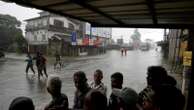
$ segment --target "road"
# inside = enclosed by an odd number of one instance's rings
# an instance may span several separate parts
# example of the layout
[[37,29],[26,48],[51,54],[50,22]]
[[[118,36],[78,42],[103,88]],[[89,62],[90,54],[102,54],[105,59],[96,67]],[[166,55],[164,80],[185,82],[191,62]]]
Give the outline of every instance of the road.
[[[67,94],[69,99],[70,107],[73,105],[73,99],[75,88],[73,82],[73,73],[79,70],[85,71],[89,82],[91,82],[93,78],[93,72],[97,69],[101,69],[104,73],[104,77],[103,81],[108,88],[108,95],[111,91],[110,84],[110,78],[111,74],[115,72],[119,72],[123,73],[124,79],[124,86],[130,87],[134,89],[138,92],[144,88],[146,84],[146,70],[148,66],[153,65],[160,65],[162,61],[161,53],[153,50],[149,51],[128,51],[128,55],[122,57],[120,51],[109,51],[103,55],[84,57],[64,59],[64,67],[60,70],[53,70],[53,61],[49,59],[47,64],[48,70],[49,75],[55,74],[59,76],[63,80],[62,92]],[[25,63],[25,55],[8,54],[5,59],[0,59],[0,110],[7,110],[10,103],[15,97],[20,96],[27,96],[32,98],[36,106],[36,109],[38,110],[42,109],[45,105],[47,103],[51,100],[51,96],[47,92],[45,87],[46,83],[46,78],[42,78],[39,81],[36,74],[35,77],[31,72],[26,77],[25,72],[26,61]]]

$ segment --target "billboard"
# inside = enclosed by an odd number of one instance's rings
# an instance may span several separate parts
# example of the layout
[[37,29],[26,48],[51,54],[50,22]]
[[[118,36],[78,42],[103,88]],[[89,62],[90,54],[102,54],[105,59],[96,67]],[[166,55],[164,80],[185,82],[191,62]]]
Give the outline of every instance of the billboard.
[[91,24],[87,23],[85,23],[85,34],[90,35],[91,28]]
[[89,36],[87,36],[83,38],[82,45],[89,45]]
[[97,36],[98,35],[97,32],[97,28],[92,28],[92,35]]
[[191,66],[192,64],[192,52],[190,51],[185,51],[183,54],[183,65],[186,66]]
[[77,39],[77,45],[82,45],[82,39]]
[[77,38],[76,32],[72,32],[71,35],[71,41],[72,45],[76,45],[76,44],[77,40],[76,42]]

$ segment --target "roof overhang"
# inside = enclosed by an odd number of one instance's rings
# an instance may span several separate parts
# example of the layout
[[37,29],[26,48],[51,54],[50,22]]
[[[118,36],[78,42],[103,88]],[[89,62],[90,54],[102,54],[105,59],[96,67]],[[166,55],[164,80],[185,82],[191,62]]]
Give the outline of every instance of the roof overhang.
[[146,28],[193,28],[194,24],[194,0],[3,0],[5,1],[14,2],[20,5],[31,7],[46,11],[64,16],[72,18],[91,23],[92,26],[97,27],[123,27]]

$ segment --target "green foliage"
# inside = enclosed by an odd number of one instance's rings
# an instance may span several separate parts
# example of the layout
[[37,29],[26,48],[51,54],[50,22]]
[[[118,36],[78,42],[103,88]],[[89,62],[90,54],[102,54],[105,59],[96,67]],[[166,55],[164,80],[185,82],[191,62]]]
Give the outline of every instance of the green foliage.
[[16,34],[16,36],[14,40],[14,41],[16,44],[16,52],[21,53],[25,51],[27,47],[27,42],[25,38],[24,39],[23,35],[19,34]]
[[22,31],[19,27],[18,29],[19,26],[20,28],[21,22],[19,21],[14,17],[13,16],[0,14],[0,50],[5,51],[12,45],[15,43],[19,44],[17,45],[19,46],[23,45],[23,44],[25,41],[22,35]]
[[141,39],[141,35],[138,30],[139,29],[135,29],[134,32],[131,37],[133,41],[138,41],[136,40],[140,41]]
[[9,29],[13,28],[13,29],[17,27],[20,27],[21,23],[20,21],[19,21],[14,17],[13,16],[0,14],[0,27],[8,28]]

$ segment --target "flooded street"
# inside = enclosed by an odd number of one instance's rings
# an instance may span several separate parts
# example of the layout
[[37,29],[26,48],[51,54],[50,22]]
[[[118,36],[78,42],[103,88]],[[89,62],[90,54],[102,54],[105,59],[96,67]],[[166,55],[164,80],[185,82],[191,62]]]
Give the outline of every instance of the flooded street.
[[[120,51],[109,51],[103,55],[86,57],[72,58],[64,61],[64,67],[60,70],[54,70],[53,63],[49,62],[51,60],[48,60],[48,75],[55,74],[60,76],[63,82],[62,91],[64,93],[66,93],[69,99],[70,107],[71,107],[73,103],[73,99],[75,88],[73,82],[73,73],[79,70],[85,71],[89,82],[91,82],[93,78],[93,72],[97,69],[101,69],[104,73],[104,77],[103,81],[108,88],[108,95],[110,92],[110,78],[111,74],[115,72],[119,72],[123,73],[124,77],[124,86],[130,87],[134,89],[138,92],[144,88],[146,84],[146,70],[148,66],[153,65],[161,65],[161,53],[153,50],[149,51],[128,51],[127,56],[121,56]],[[47,92],[45,88],[46,83],[45,83],[47,79],[43,78],[39,81],[36,73],[35,77],[29,69],[29,73],[30,72],[28,76],[25,75],[25,68],[26,64],[25,59],[25,55],[13,56],[15,55],[8,55],[4,60],[0,60],[0,110],[7,110],[10,103],[12,99],[18,96],[27,96],[32,98],[35,104],[37,109],[43,108],[45,104],[51,100],[51,96]]]

